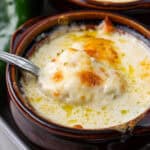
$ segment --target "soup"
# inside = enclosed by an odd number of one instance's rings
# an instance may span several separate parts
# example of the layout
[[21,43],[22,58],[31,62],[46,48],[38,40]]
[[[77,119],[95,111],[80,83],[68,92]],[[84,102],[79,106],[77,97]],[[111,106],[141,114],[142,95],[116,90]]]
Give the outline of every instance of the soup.
[[112,25],[110,21],[107,19],[100,24],[95,26],[85,25],[79,25],[75,24],[59,27],[52,32],[46,40],[38,45],[35,52],[29,59],[41,69],[40,74],[38,79],[30,74],[25,72],[24,71],[21,80],[22,90],[27,101],[37,114],[52,122],[68,127],[88,129],[97,129],[110,127],[125,123],[130,120],[134,119],[147,109],[150,107],[150,55],[149,51],[150,49],[147,44],[123,28]]

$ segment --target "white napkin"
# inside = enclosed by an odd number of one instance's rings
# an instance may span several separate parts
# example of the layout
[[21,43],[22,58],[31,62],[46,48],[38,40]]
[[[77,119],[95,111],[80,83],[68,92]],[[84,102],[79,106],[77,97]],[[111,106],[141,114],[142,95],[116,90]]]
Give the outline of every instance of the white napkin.
[[24,144],[13,132],[1,117],[0,118],[0,150],[28,150],[28,149]]

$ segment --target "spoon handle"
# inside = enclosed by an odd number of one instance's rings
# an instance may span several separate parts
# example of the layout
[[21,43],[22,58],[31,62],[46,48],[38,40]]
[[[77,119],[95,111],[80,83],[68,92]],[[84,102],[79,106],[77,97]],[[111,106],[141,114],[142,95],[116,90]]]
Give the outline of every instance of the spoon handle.
[[35,75],[38,76],[39,72],[40,69],[30,61],[22,57],[12,54],[8,53],[9,52],[1,51],[0,49],[0,60],[2,60],[8,63],[13,64],[29,72],[30,72]]

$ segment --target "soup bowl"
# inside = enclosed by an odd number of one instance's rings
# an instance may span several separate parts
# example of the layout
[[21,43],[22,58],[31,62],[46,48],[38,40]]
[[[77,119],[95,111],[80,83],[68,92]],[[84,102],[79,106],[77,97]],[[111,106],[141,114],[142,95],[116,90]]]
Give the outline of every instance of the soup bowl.
[[[93,149],[97,149],[100,142],[101,143],[119,139],[124,135],[130,135],[131,131],[135,135],[139,135],[146,132],[147,130],[137,126],[140,120],[141,120],[148,114],[149,110],[146,110],[137,117],[122,124],[121,124],[107,128],[93,129],[79,129],[67,127],[61,125],[50,121],[38,115],[32,108],[24,97],[21,91],[20,82],[19,82],[21,74],[18,68],[12,65],[7,65],[6,74],[6,80],[7,86],[10,102],[10,106],[11,112],[16,123],[19,128],[23,133],[26,137],[34,143],[44,148],[49,149],[59,150],[63,149],[68,150],[72,149],[73,150]],[[50,35],[52,30],[57,26],[64,25],[74,22],[79,22],[92,25],[98,23],[106,17],[110,18],[114,24],[122,25],[127,27],[137,32],[148,40],[150,39],[150,31],[138,23],[132,20],[125,17],[110,13],[106,12],[92,11],[82,11],[80,12],[72,12],[49,17],[45,18],[39,18],[31,19],[17,30],[14,34],[11,41],[11,53],[22,56],[32,55],[33,50],[37,43],[41,43],[46,37]],[[121,128],[127,129],[123,131],[117,130]],[[132,130],[128,130],[131,126]]]
[[98,0],[87,0],[88,3],[100,5],[106,5],[104,6],[109,5],[107,6],[111,5],[114,6],[112,5],[116,6],[114,5],[119,6],[124,6],[122,5],[129,6],[138,5],[143,2],[141,1],[143,0],[134,0],[128,1],[124,0],[123,2],[114,1],[114,2],[110,0],[106,1]]
[[88,8],[102,10],[107,10],[120,11],[130,13],[137,13],[142,12],[150,7],[150,3],[149,0],[136,0],[125,2],[126,1],[122,2],[114,2],[110,0],[106,1],[107,0],[102,1],[102,0],[101,1],[95,0],[66,0],[72,3],[82,7],[84,8]]

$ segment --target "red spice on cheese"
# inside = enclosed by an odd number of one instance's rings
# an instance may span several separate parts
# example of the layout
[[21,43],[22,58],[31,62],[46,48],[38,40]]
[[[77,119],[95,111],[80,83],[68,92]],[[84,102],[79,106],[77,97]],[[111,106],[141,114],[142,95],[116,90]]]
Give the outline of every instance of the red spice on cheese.
[[79,77],[81,81],[81,83],[82,83],[87,86],[91,87],[100,85],[102,82],[102,80],[98,75],[91,71],[82,71],[78,73]]
[[59,92],[55,92],[52,94],[56,97],[57,97],[61,94]]
[[95,59],[99,61],[103,61],[107,62],[112,65],[119,63],[119,56],[116,50],[115,51],[115,47],[113,41],[101,38],[89,37],[90,38],[86,38],[85,41],[84,49],[86,53],[90,56],[95,58]]
[[75,125],[73,127],[78,129],[82,129],[84,128],[80,125]]
[[52,62],[56,62],[56,58],[52,58],[51,60]]
[[63,80],[63,75],[61,71],[56,71],[58,72],[55,72],[52,78],[55,82],[59,82]]

